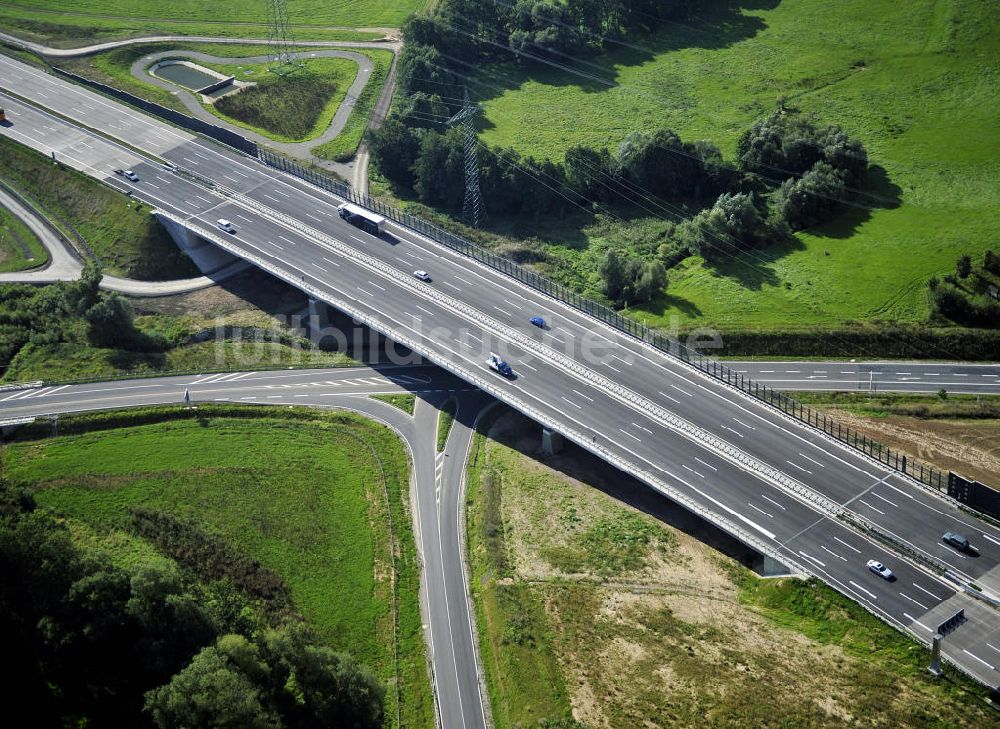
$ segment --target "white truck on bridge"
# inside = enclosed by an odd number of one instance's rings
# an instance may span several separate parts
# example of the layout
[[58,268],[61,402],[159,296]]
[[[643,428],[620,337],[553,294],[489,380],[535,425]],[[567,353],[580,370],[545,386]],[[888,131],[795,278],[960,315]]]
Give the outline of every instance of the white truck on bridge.
[[383,234],[386,220],[385,218],[349,202],[346,202],[338,206],[338,212],[341,218],[369,233],[377,236]]

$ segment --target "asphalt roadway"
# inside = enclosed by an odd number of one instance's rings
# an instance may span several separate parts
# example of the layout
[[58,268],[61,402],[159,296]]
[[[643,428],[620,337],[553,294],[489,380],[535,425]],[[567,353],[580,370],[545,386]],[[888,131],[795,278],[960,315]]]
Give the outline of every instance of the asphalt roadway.
[[1000,365],[956,362],[862,361],[758,361],[740,360],[727,363],[736,371],[753,380],[780,390],[841,391],[868,393],[893,392],[936,393],[943,389],[949,393],[983,395],[1000,395]]
[[[132,166],[141,178],[128,192],[179,218],[203,236],[391,336],[640,479],[763,552],[774,555],[798,571],[816,575],[895,626],[927,641],[925,628],[943,614],[964,608],[971,619],[946,640],[944,656],[987,684],[1000,685],[1000,617],[960,586],[975,581],[987,594],[1000,595],[1000,531],[899,474],[699,372],[560,303],[400,227],[389,225],[389,234],[377,239],[349,226],[335,214],[336,199],[305,184],[13,60],[0,57],[0,85],[114,136],[132,149],[5,97],[13,124],[0,131],[118,187],[124,182],[108,173],[113,167]],[[954,575],[949,581],[867,538],[845,524],[843,514],[868,523]],[[230,189],[221,191],[161,169],[131,149],[166,159]],[[976,556],[962,555],[940,543],[942,532],[963,531],[980,550]],[[483,365],[489,351],[503,352],[517,375],[505,381]],[[891,565],[899,579],[890,583],[868,572],[864,562],[871,557]],[[225,237],[214,228],[217,218],[233,220],[238,233]],[[545,331],[532,329],[525,321],[537,313],[550,323]],[[433,283],[416,282],[410,275],[417,268],[431,272]]]

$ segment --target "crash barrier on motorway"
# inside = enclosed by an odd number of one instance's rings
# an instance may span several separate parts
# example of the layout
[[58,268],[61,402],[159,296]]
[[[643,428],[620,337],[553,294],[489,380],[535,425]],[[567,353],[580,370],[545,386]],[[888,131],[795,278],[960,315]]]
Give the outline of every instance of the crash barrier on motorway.
[[[81,258],[98,261],[99,260],[82,235],[76,228],[38,201],[30,199],[2,179],[0,179],[0,186],[9,194],[17,199],[22,205],[35,213],[38,218],[61,239],[68,240],[75,251]],[[52,221],[55,221],[66,230],[64,231],[55,226]]]
[[[701,371],[752,396],[809,425],[876,460],[886,467],[899,471],[938,491],[947,491],[950,474],[899,453],[766,385],[754,382],[727,366],[651,329],[643,323],[620,314],[612,308],[587,298],[529,269],[435,225],[370,197],[356,193],[348,184],[332,178],[320,171],[300,165],[282,156],[260,147],[257,157],[265,164],[300,178],[320,188],[372,210],[397,223],[412,229],[454,250],[600,320],[609,325],[697,368]],[[981,498],[974,502],[964,502],[992,516],[1000,517],[1000,498],[994,500]]]
[[[925,465],[833,420],[824,414],[798,402],[771,387],[754,382],[727,366],[651,329],[643,323],[622,315],[610,307],[589,299],[525,267],[426,221],[399,210],[369,196],[356,193],[348,184],[315,169],[298,164],[237,134],[84,77],[56,68],[60,75],[113,96],[193,131],[207,135],[274,168],[295,176],[336,195],[368,208],[431,239],[602,321],[610,326],[692,366],[709,375],[752,396],[813,427],[888,467],[910,476],[924,485],[952,495],[948,488],[949,479],[960,476]],[[974,503],[962,502],[1000,519],[1000,496],[993,498],[976,498]]]
[[[770,556],[797,574],[817,576],[806,564],[800,562],[787,550],[781,550],[719,513],[701,505],[687,494],[672,487],[658,475],[624,459],[586,435],[563,423],[556,422],[547,415],[475,373],[450,360],[436,363],[488,394],[520,411],[543,426],[560,432],[568,439],[623,471],[647,483],[658,492],[725,531],[763,555]],[[396,331],[374,316],[367,314],[353,302],[331,295],[260,257],[237,248],[231,241],[206,228],[199,228],[196,233],[226,250],[249,260],[262,269],[341,310],[358,321],[409,348],[434,363],[434,354],[423,346],[423,342]],[[875,605],[844,592],[847,596],[884,623],[907,634],[924,645],[930,645],[925,636],[893,618]],[[160,212],[178,223],[191,226],[199,221],[180,219],[167,212]],[[897,544],[898,540],[879,529],[877,536],[888,543]],[[867,529],[871,523],[858,515],[849,516]],[[979,680],[956,662],[945,656],[956,668]],[[930,561],[927,557],[917,553],[922,559]]]
[[251,262],[263,270],[344,312],[357,321],[407,347],[412,351],[463,379],[488,394],[520,411],[543,426],[561,432],[566,438],[610,463],[617,468],[642,480],[667,497],[727,532],[763,555],[770,556],[799,574],[812,574],[788,553],[763,540],[726,517],[703,506],[686,494],[670,486],[660,477],[627,461],[590,437],[562,423],[554,421],[547,415],[471,371],[454,362],[436,357],[423,343],[395,330],[379,319],[367,313],[350,301],[320,290],[307,281],[257,255],[236,246],[230,239],[222,237],[199,221],[191,219],[184,220],[169,211],[158,210],[159,214],[193,230],[201,237],[229,252]]
[[243,136],[224,128],[209,123],[175,110],[167,108],[129,93],[53,66],[56,73],[75,82],[92,88],[123,101],[142,110],[197,133],[207,136],[248,155],[256,156],[258,152],[257,144]]

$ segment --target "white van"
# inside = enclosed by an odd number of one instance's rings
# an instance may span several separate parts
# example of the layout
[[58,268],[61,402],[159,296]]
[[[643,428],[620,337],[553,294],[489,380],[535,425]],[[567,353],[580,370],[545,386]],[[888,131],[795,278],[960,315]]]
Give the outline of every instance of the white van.
[[225,219],[217,219],[217,226],[222,230],[230,234],[235,234],[236,230],[235,226],[229,221]]

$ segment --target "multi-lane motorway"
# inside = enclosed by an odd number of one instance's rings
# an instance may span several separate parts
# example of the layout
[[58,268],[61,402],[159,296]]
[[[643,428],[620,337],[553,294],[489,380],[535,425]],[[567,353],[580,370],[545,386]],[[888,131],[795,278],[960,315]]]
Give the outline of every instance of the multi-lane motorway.
[[[970,620],[946,640],[945,656],[990,685],[1000,684],[1000,615],[961,590],[961,583],[975,582],[988,593],[1000,594],[1000,531],[908,479],[643,344],[541,294],[396,225],[378,239],[346,224],[336,215],[336,199],[305,184],[13,60],[0,57],[0,86],[114,137],[128,148],[12,98],[2,98],[14,124],[0,132],[121,188],[125,183],[109,173],[113,167],[131,166],[141,178],[127,190],[220,245],[360,319],[648,483],[761,550],[832,585],[894,625],[927,641],[927,626],[962,607]],[[844,522],[845,514],[892,538],[954,576],[949,580],[866,537]],[[974,558],[940,544],[942,532],[963,530],[981,551]],[[483,364],[490,350],[504,352],[517,374],[512,380],[500,379]],[[896,582],[886,582],[864,568],[869,558],[881,559],[898,573]],[[216,187],[161,168],[151,155],[215,181]],[[235,222],[236,235],[225,235],[214,228],[218,217]],[[543,315],[549,324],[544,331],[526,325],[530,316]],[[429,270],[434,281],[424,284],[411,277],[414,269]]]
[[896,392],[936,393],[943,389],[950,393],[985,395],[1000,395],[1000,366],[993,364],[907,362],[779,361],[733,361],[728,364],[736,371],[758,382],[766,384],[779,390],[838,391],[849,391],[865,393]]

